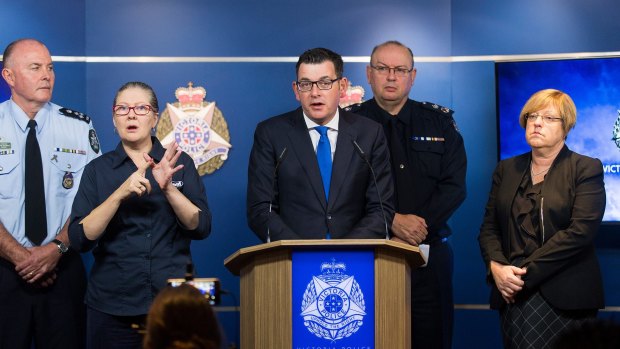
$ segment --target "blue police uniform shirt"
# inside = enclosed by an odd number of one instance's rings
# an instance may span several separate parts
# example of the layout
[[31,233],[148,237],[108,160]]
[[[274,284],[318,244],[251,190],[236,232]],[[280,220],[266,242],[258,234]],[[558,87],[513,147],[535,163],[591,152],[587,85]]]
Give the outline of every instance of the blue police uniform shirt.
[[[33,119],[37,122],[36,133],[41,152],[44,182],[48,234],[42,244],[50,243],[61,230],[70,215],[72,202],[77,192],[83,170],[88,162],[100,155],[100,147],[91,119],[80,113],[69,110],[52,103],[46,103]],[[34,246],[25,235],[25,192],[24,188],[25,174],[25,142],[29,130],[27,126],[29,119],[26,113],[11,99],[0,104],[0,220],[8,232],[24,247]]]
[[[94,260],[89,279],[85,301],[88,306],[105,313],[120,316],[130,316],[146,314],[156,294],[166,285],[169,278],[182,278],[185,274],[187,263],[191,261],[190,240],[205,239],[211,232],[211,218],[205,188],[191,157],[184,152],[176,163],[185,167],[173,175],[172,182],[184,196],[200,209],[198,228],[188,231],[181,224],[154,178],[151,170],[147,170],[145,176],[151,183],[151,193],[140,196],[134,195],[123,201],[98,240],[89,240],[85,235],[81,221],[120,187],[137,168],[120,143],[115,150],[107,153],[87,165],[73,207],[69,229],[71,248],[84,252],[92,249]],[[153,146],[149,154],[157,163],[163,158],[165,150],[157,138],[152,137]]]

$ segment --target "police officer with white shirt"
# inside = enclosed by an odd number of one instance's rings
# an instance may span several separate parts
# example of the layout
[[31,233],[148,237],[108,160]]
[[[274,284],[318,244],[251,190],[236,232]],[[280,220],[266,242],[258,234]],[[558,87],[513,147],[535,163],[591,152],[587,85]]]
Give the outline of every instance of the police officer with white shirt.
[[11,90],[11,99],[0,104],[0,348],[30,348],[33,342],[37,348],[83,348],[85,313],[83,302],[86,281],[84,267],[78,253],[68,250],[67,223],[83,169],[90,160],[100,155],[100,146],[90,118],[81,113],[61,107],[50,102],[55,78],[51,56],[45,45],[35,39],[20,39],[8,45],[4,52],[2,75]]

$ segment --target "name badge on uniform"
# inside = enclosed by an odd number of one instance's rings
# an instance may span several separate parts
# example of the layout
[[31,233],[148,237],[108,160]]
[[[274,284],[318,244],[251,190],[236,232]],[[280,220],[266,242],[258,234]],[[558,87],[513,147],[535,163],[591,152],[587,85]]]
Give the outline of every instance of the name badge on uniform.
[[71,172],[65,172],[64,176],[63,177],[62,184],[63,188],[67,189],[71,189],[73,187],[74,183],[73,176]]

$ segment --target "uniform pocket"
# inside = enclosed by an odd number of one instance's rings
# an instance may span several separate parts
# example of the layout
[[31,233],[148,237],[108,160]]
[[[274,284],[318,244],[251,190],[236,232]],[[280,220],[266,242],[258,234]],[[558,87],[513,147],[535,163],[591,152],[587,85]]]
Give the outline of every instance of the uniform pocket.
[[411,148],[415,154],[420,164],[419,168],[420,168],[429,176],[433,178],[437,178],[440,176],[442,159],[445,151],[445,146],[443,141],[411,141],[410,144]]
[[85,153],[83,154],[79,152],[73,153],[64,151],[54,150],[50,159],[53,171],[52,178],[59,181],[63,189],[56,191],[59,195],[63,196],[77,189],[76,176],[79,175],[86,165],[87,161],[87,157]]
[[19,165],[20,165],[20,154],[12,150],[8,150],[0,154],[0,199],[7,199],[14,198],[18,196],[23,187],[22,175]]

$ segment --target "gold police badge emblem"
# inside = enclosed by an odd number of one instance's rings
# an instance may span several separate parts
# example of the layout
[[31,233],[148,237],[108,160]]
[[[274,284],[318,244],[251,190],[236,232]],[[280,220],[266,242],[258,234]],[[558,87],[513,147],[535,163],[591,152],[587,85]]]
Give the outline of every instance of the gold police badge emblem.
[[178,144],[179,148],[191,156],[200,175],[210,174],[220,168],[228,157],[229,150],[232,146],[230,142],[230,135],[226,121],[223,115],[213,102],[205,101],[206,91],[203,87],[194,87],[192,82],[188,82],[188,87],[180,87],[174,92],[178,102],[172,103],[167,103],[165,110],[161,113],[156,132],[156,136],[165,148],[174,141]]

